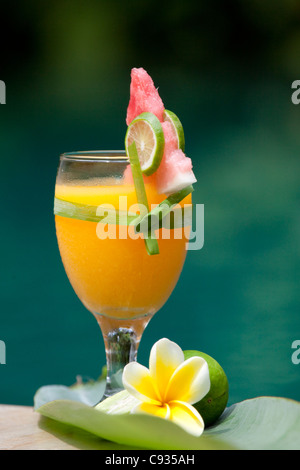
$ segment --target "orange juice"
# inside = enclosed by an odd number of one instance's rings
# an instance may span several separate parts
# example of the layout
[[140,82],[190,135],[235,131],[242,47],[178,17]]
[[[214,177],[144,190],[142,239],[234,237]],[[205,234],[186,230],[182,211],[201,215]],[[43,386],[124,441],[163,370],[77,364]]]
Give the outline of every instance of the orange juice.
[[[136,318],[147,315],[152,315],[162,307],[172,292],[178,280],[185,260],[187,239],[183,228],[171,229],[170,233],[180,230],[182,237],[176,238],[170,234],[170,239],[164,239],[158,235],[161,230],[157,230],[157,234],[160,254],[152,256],[148,256],[143,238],[133,239],[129,237],[125,239],[115,238],[99,239],[97,235],[97,222],[69,218],[55,215],[57,237],[61,256],[68,277],[76,293],[85,306],[93,313],[113,318],[125,319]],[[128,207],[137,203],[135,189],[133,184],[122,181],[117,184],[74,184],[56,184],[56,197],[66,202],[85,204],[96,206],[103,204],[112,205],[119,210],[119,196],[127,196]],[[149,205],[157,204],[164,200],[166,196],[157,194],[155,185],[151,182],[146,184],[146,189]],[[191,203],[191,195],[182,201],[181,205]]]

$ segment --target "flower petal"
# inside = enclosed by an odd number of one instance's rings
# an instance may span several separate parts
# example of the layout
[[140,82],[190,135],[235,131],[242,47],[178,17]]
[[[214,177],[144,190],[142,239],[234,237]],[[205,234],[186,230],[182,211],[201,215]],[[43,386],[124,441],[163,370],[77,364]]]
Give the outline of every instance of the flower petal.
[[125,366],[122,377],[123,383],[124,388],[132,395],[136,398],[142,401],[158,405],[161,405],[161,403],[158,399],[153,380],[148,369],[142,365],[136,362],[131,362]]
[[179,346],[175,343],[165,338],[163,338],[155,343],[151,350],[150,356],[149,365],[150,374],[155,382],[161,399],[163,399],[169,381],[174,372],[180,364],[184,362],[184,356],[183,352]]
[[204,429],[204,423],[202,417],[194,407],[187,403],[182,402],[177,400],[169,403],[171,413],[170,414],[170,420],[172,421],[181,427],[186,431],[191,434],[198,437],[203,433]]
[[204,398],[210,389],[210,381],[208,365],[204,359],[200,357],[192,357],[185,361],[176,369],[169,382],[164,399],[164,402],[168,402],[175,400],[177,400],[191,404],[195,403]]
[[144,402],[137,405],[131,410],[131,413],[138,414],[150,414],[161,418],[168,419],[170,418],[170,407],[166,404],[158,406],[158,405],[153,404]]

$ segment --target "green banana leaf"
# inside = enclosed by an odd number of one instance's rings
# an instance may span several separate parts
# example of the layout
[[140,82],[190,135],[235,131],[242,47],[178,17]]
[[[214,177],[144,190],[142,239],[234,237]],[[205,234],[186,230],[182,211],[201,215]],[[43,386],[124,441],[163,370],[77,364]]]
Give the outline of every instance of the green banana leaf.
[[100,400],[104,392],[106,383],[105,379],[101,379],[97,381],[90,381],[86,383],[81,383],[73,385],[69,387],[62,385],[49,385],[41,387],[36,393],[34,397],[34,408],[36,409],[49,402],[58,399],[76,401],[91,406],[95,406]]
[[[274,397],[260,397],[243,401],[227,408],[219,420],[212,426],[206,429],[201,437],[197,438],[191,435],[172,422],[148,415],[114,414],[97,409],[90,404],[96,404],[99,400],[101,389],[104,385],[104,380],[92,383],[68,388],[64,387],[50,386],[39,389],[35,396],[35,410],[48,419],[47,429],[59,433],[60,426],[65,425],[70,426],[79,433],[84,431],[90,433],[92,443],[95,448],[108,449],[117,449],[218,450],[300,450],[300,403],[289,399]],[[87,386],[88,392],[84,391]]]

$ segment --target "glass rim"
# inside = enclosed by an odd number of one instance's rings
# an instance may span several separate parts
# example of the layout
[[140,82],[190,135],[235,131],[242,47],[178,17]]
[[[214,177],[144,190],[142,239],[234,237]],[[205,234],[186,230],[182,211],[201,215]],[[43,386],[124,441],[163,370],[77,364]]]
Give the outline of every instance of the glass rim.
[[90,150],[86,151],[79,151],[65,152],[60,155],[60,159],[65,159],[73,161],[91,161],[96,162],[94,161],[111,162],[129,162],[129,160],[125,150]]

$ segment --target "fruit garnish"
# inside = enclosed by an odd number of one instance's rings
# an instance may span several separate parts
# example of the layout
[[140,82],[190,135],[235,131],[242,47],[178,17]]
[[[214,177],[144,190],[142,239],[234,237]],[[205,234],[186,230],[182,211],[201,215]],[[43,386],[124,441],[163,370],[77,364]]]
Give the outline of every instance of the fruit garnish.
[[165,143],[162,126],[158,118],[153,113],[147,112],[142,113],[133,120],[128,127],[125,138],[125,146],[126,150],[133,142],[135,142],[141,166],[142,172],[148,176],[152,175],[158,168],[161,162],[163,156]]
[[156,181],[158,193],[168,195],[177,192],[186,187],[192,185],[197,182],[196,178],[192,170],[192,163],[190,158],[186,157],[182,150],[179,149],[169,152],[165,150],[164,156],[156,173]]
[[185,139],[183,127],[180,120],[179,119],[176,114],[169,110],[164,110],[163,118],[165,122],[170,122],[175,133],[177,137],[177,142],[178,140],[177,147],[180,149],[184,152],[185,150]]
[[209,392],[199,401],[193,405],[198,411],[202,417],[205,423],[205,426],[209,426],[215,423],[225,409],[228,401],[229,391],[228,379],[224,371],[218,362],[207,354],[193,350],[184,351],[184,356],[185,360],[194,357],[200,357],[206,361],[208,365],[211,385]]
[[197,181],[193,172],[191,159],[186,156],[182,150],[178,147],[179,143],[176,131],[175,132],[174,125],[169,121],[162,122],[162,126],[164,133],[165,143],[164,154],[160,165],[156,172],[156,184],[158,193],[167,195],[175,193],[188,186],[193,184]]
[[163,132],[165,145],[162,158],[152,162],[152,158],[146,157],[147,164],[145,168],[143,164],[144,160],[139,153],[142,163],[142,168],[145,175],[147,175],[155,173],[156,188],[158,193],[168,195],[175,193],[188,186],[193,184],[197,181],[192,169],[192,161],[184,154],[185,142],[183,128],[179,119],[172,111],[166,110],[152,79],[146,71],[142,68],[133,68],[131,72],[130,97],[129,104],[127,110],[126,122],[129,127],[135,118],[142,113],[148,112],[154,114],[160,122]]
[[[149,206],[142,172],[138,154],[135,142],[133,141],[126,149],[127,154],[129,158],[132,172],[137,199],[138,203],[140,207],[140,213],[141,217],[145,216],[149,211]],[[150,226],[148,232],[144,236],[145,244],[149,255],[159,254],[159,248],[157,240],[154,233],[151,230]]]
[[[165,194],[168,198],[160,204],[149,214],[149,207],[134,224],[136,232],[144,233],[148,254],[158,254],[158,244],[153,232],[158,228],[165,227],[172,228],[178,225],[177,220],[175,225],[175,206],[194,189],[192,185],[197,181],[193,172],[191,159],[184,154],[185,142],[183,127],[177,115],[170,110],[166,110],[152,79],[143,68],[133,68],[131,72],[130,98],[127,110],[126,122],[128,127],[125,138],[125,147],[128,155],[133,154],[133,159],[130,156],[131,170],[135,164],[131,162],[136,156],[139,161],[139,169],[133,177],[139,204],[143,204],[146,195],[144,178],[150,177],[155,185],[158,194]],[[179,207],[181,222],[181,226],[185,226],[186,214],[184,209]],[[184,196],[180,193],[184,190]],[[167,214],[171,217],[166,219]]]
[[126,124],[129,125],[133,119],[143,112],[150,112],[156,115],[158,119],[162,122],[163,120],[164,105],[150,75],[142,68],[133,68],[131,71],[130,96],[129,104],[127,109]]

